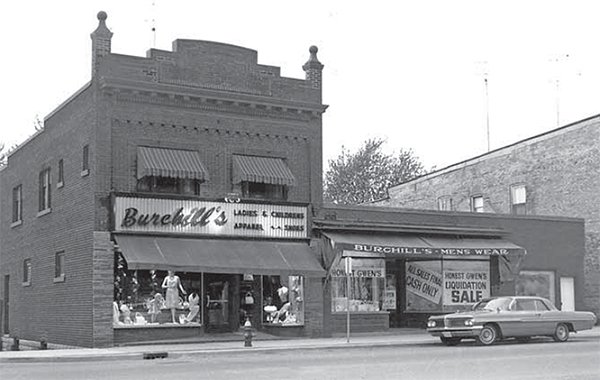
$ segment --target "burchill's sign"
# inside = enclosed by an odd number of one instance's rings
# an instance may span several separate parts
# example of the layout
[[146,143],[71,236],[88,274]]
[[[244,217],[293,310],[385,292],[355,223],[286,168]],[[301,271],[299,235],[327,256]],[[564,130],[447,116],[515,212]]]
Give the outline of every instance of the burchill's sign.
[[184,234],[245,236],[275,238],[291,238],[295,239],[307,237],[307,207],[263,204],[210,202],[190,200],[178,200],[143,198],[115,197],[115,231],[177,233]]

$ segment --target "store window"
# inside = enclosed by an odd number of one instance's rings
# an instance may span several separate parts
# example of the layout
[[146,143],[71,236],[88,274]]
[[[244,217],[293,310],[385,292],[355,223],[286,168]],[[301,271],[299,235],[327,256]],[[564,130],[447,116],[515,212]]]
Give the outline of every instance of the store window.
[[14,186],[12,196],[13,194],[13,200],[12,205],[13,203],[12,224],[14,225],[22,223],[22,185],[19,185],[15,187]]
[[[120,255],[116,255],[115,260],[113,317],[113,326],[118,327],[127,327],[133,325],[159,325],[163,324],[178,325],[200,325],[201,319],[200,313],[201,273],[193,273],[173,272],[171,277],[169,271],[149,270],[128,270],[124,258]],[[163,289],[163,284],[167,285],[171,290]]]
[[332,312],[347,312],[349,307],[350,312],[378,312],[384,310],[385,296],[385,280],[386,276],[384,259],[351,258],[351,267],[349,272],[346,271],[346,260],[344,257],[332,270]]
[[522,215],[526,214],[526,188],[524,184],[512,185],[510,189],[511,213],[516,214]]
[[491,295],[490,264],[489,259],[474,258],[470,259],[463,258],[459,259],[449,258],[434,260],[407,260],[405,264],[405,277],[406,291],[405,310],[409,312],[446,312],[471,309],[472,305]]
[[263,276],[262,284],[263,288],[263,324],[290,326],[299,325],[304,325],[304,277],[297,275],[291,275],[289,276]]
[[549,300],[553,303],[555,303],[555,273],[552,271],[520,271],[518,276],[515,281],[515,294],[521,296],[536,296],[543,297]]

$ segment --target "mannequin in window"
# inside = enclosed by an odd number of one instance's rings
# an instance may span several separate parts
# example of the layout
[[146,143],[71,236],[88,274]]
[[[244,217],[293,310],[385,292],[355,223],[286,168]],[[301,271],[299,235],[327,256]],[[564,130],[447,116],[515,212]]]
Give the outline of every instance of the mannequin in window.
[[179,304],[179,294],[178,290],[181,290],[182,294],[187,295],[182,285],[179,277],[175,275],[174,271],[168,271],[168,275],[164,279],[162,284],[162,288],[166,290],[165,300],[166,308],[171,310],[172,319],[173,323],[177,323],[175,316],[175,310]]
[[277,291],[278,296],[282,306],[280,308],[273,316],[273,323],[279,323],[283,321],[287,318],[290,306],[288,298],[289,289],[281,284]]
[[189,296],[188,299],[189,307],[189,311],[188,315],[184,318],[184,322],[187,323],[192,322],[198,313],[199,311],[199,300],[200,300],[198,295],[196,292],[192,292]]

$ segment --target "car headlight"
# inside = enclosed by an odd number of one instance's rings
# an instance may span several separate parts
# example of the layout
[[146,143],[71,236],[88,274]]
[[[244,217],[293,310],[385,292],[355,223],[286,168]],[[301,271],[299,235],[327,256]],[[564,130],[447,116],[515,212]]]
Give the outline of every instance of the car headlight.
[[436,326],[436,322],[434,321],[428,321],[427,326],[427,327],[432,328],[430,327],[434,327]]
[[469,320],[465,320],[464,323],[465,326],[473,326],[474,324],[474,320],[472,319],[467,319]]

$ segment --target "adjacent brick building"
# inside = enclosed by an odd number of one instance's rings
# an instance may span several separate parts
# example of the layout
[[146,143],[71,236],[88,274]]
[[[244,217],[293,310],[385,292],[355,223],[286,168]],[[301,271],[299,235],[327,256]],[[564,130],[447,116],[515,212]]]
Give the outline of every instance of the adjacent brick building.
[[[547,215],[576,217],[585,219],[585,256],[581,265],[585,267],[584,298],[583,308],[600,314],[600,114],[512,144],[433,172],[389,189],[389,198],[375,203],[379,205],[420,209],[477,212],[522,215]],[[560,282],[560,268],[555,268],[548,262],[547,269],[556,273],[556,289],[570,285]]]

